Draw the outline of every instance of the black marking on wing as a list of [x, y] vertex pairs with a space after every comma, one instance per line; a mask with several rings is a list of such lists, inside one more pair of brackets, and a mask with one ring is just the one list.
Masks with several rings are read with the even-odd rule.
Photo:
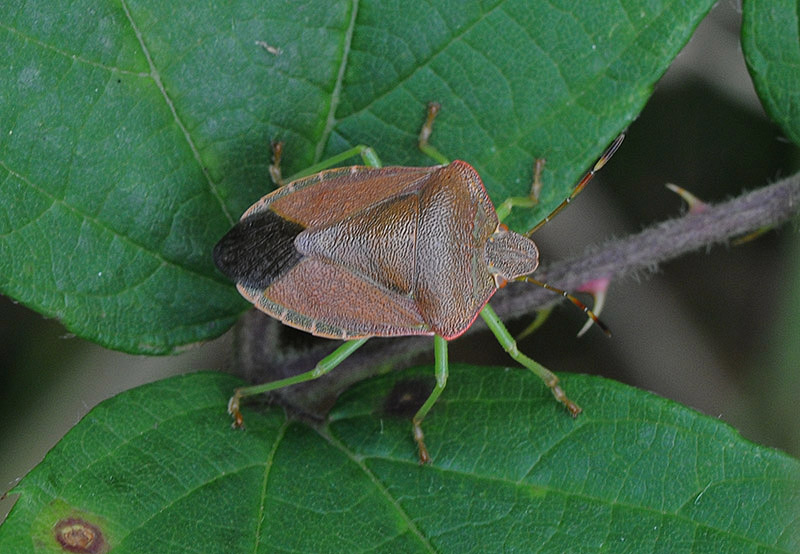
[[305, 228], [301, 225], [287, 220], [268, 209], [252, 215], [240, 221], [218, 242], [213, 251], [213, 259], [220, 271], [234, 281], [245, 286], [264, 289], [279, 278], [299, 262], [302, 256], [295, 248], [294, 239]]

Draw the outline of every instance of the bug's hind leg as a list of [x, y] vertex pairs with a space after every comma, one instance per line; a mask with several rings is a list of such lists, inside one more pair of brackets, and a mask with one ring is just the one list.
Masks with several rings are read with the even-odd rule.
[[368, 340], [364, 338], [346, 341], [333, 352], [318, 362], [312, 370], [287, 378], [252, 386], [237, 388], [228, 403], [228, 413], [233, 417], [233, 428], [240, 428], [244, 426], [243, 417], [240, 410], [241, 399], [264, 393], [291, 385], [315, 379], [324, 375], [331, 371]]
[[269, 167], [270, 176], [273, 182], [276, 186], [280, 187], [285, 185], [282, 175], [281, 168], [281, 161], [283, 146], [283, 141], [271, 141], [272, 158]]

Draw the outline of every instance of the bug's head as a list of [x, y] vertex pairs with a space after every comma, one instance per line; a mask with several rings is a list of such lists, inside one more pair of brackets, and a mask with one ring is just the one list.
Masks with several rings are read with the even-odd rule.
[[509, 230], [502, 226], [489, 237], [484, 248], [484, 258], [490, 271], [494, 276], [498, 287], [502, 286], [520, 276], [527, 275], [535, 271], [539, 263], [539, 254], [537, 246], [528, 238]]

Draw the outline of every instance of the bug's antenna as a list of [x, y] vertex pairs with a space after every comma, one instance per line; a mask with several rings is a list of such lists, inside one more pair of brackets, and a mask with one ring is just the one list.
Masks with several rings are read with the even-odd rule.
[[514, 280], [527, 282], [531, 283], [558, 294], [562, 296], [571, 302], [588, 316], [607, 336], [611, 337], [611, 331], [588, 307], [574, 296], [566, 291], [552, 286], [545, 282], [540, 281], [528, 276], [520, 276]]
[[529, 238], [536, 231], [548, 222], [561, 211], [580, 193], [596, 174], [608, 161], [618, 149], [625, 137], [624, 131], [615, 139], [593, 166], [583, 177], [573, 189], [569, 196], [564, 200], [549, 214], [524, 235]]

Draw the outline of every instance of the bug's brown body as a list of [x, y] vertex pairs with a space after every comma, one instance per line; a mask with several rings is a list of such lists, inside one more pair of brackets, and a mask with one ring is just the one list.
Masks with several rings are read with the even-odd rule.
[[262, 198], [247, 210], [239, 222], [218, 244], [213, 255], [220, 269], [234, 279], [241, 293], [261, 310], [287, 324], [323, 337], [347, 339], [377, 336], [436, 334], [450, 340], [465, 332], [500, 284], [517, 276], [533, 272], [538, 264], [538, 252], [532, 241], [500, 226], [496, 212], [476, 171], [466, 162], [456, 161], [446, 166], [373, 168], [358, 166], [329, 170], [293, 182]]

